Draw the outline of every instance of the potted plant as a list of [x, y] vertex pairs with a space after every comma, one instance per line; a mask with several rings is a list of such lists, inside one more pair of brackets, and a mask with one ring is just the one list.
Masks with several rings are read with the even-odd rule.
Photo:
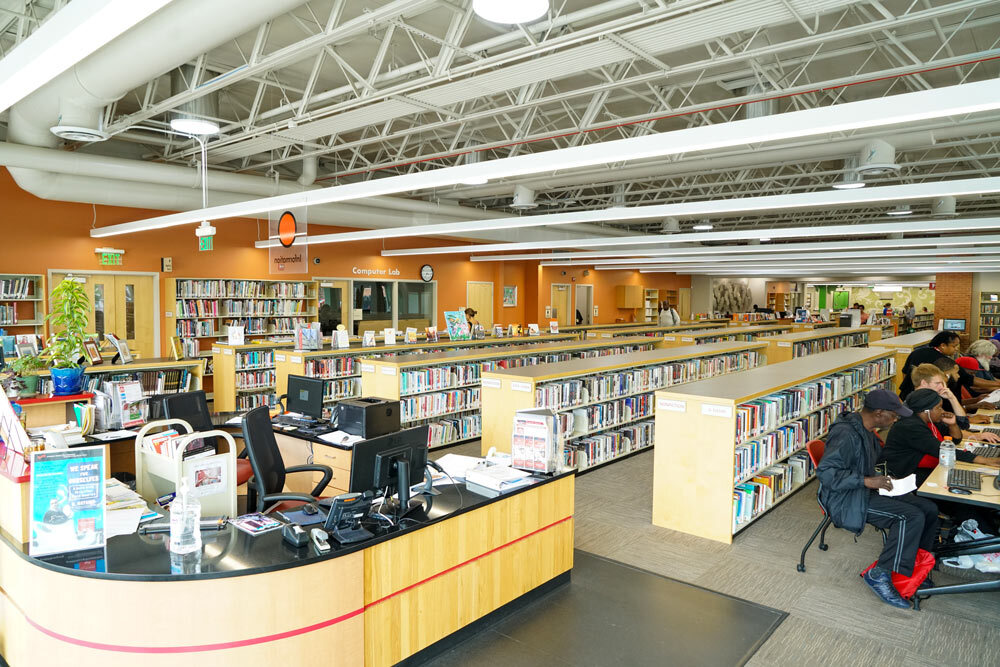
[[46, 366], [45, 362], [40, 356], [34, 355], [25, 355], [11, 362], [11, 370], [17, 374], [20, 385], [20, 397], [25, 398], [33, 397], [37, 393], [39, 380], [38, 371], [43, 370]]
[[89, 323], [90, 301], [82, 284], [71, 277], [66, 277], [50, 292], [50, 303], [51, 311], [46, 319], [53, 328], [53, 333], [50, 337], [44, 354], [51, 364], [51, 372], [55, 395], [65, 395], [79, 393], [83, 377], [83, 369], [78, 362], [84, 352], [85, 331]]

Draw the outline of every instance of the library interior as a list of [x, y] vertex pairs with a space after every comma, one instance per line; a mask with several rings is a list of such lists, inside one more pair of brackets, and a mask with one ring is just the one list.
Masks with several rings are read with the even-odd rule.
[[0, 0], [0, 627], [0, 665], [161, 666], [384, 665], [997, 665], [1000, 612], [1000, 2], [983, 0]]

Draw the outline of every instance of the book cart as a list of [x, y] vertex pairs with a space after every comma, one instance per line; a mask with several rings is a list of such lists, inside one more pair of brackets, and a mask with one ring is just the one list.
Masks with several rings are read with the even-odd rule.
[[435, 448], [481, 437], [482, 432], [480, 379], [483, 372], [500, 368], [522, 367], [586, 357], [596, 357], [661, 347], [662, 341], [645, 337], [624, 339], [575, 341], [524, 346], [511, 346], [481, 350], [456, 350], [427, 354], [405, 354], [385, 359], [369, 360], [361, 362], [362, 395], [400, 400], [401, 427], [430, 423], [429, 446]]
[[871, 330], [866, 327], [853, 328], [845, 327], [833, 327], [825, 329], [773, 336], [768, 339], [769, 348], [768, 357], [770, 363], [777, 363], [808, 355], [815, 354], [845, 347], [868, 346], [870, 339]]
[[799, 489], [815, 475], [804, 448], [809, 440], [822, 437], [841, 411], [859, 409], [865, 392], [874, 388], [891, 388], [896, 366], [892, 350], [878, 347], [840, 349], [656, 392], [655, 422], [653, 524], [729, 544], [733, 537]]
[[510, 452], [514, 416], [518, 410], [549, 408], [556, 412], [564, 442], [564, 464], [584, 471], [649, 448], [653, 443], [653, 392], [658, 389], [752, 368], [764, 363], [765, 342], [721, 342], [702, 345], [656, 349], [591, 359], [582, 359], [507, 370], [484, 371], [482, 384], [484, 433], [482, 439], [482, 454], [494, 447], [501, 452]]
[[718, 329], [693, 330], [686, 332], [665, 334], [663, 337], [666, 347], [676, 347], [728, 341], [736, 341], [747, 342], [791, 332], [791, 325], [779, 324], [772, 325], [757, 325], [741, 327], [729, 327]]

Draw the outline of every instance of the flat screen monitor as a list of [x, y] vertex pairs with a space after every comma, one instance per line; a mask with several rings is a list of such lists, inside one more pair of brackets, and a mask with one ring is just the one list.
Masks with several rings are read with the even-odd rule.
[[322, 419], [323, 403], [323, 392], [324, 382], [322, 378], [313, 378], [296, 375], [288, 375], [286, 408], [289, 412], [298, 413], [317, 420]]
[[350, 482], [348, 491], [354, 493], [362, 493], [396, 485], [399, 481], [395, 475], [399, 460], [406, 460], [409, 465], [409, 478], [405, 484], [407, 488], [423, 480], [427, 457], [427, 439], [428, 427], [424, 425], [399, 431], [356, 443], [353, 448]]
[[966, 319], [944, 319], [942, 329], [946, 331], [966, 331]]

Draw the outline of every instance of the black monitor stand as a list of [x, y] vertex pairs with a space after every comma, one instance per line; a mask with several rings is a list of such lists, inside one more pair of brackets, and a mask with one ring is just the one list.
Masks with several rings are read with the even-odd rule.
[[[403, 458], [394, 458], [392, 464], [396, 474], [393, 477], [394, 484], [386, 488], [384, 505], [387, 515], [393, 517], [397, 523], [415, 508], [422, 506], [422, 502], [410, 506], [412, 498], [410, 492], [410, 462]], [[398, 502], [391, 499], [394, 489], [398, 496]]]

